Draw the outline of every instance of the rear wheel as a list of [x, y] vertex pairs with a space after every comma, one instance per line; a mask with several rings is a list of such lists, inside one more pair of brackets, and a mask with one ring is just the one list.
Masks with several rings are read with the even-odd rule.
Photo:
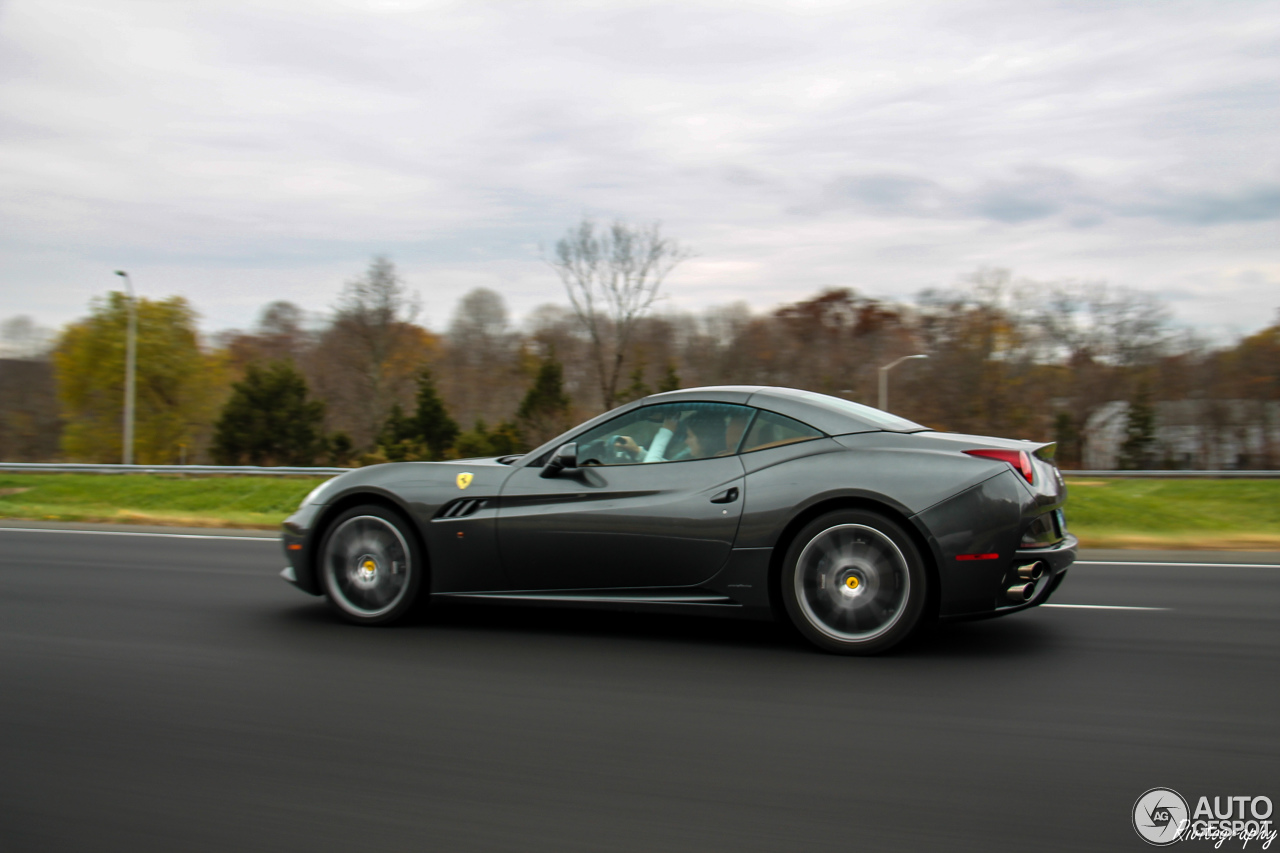
[[830, 512], [805, 526], [787, 550], [782, 577], [782, 598], [791, 621], [806, 638], [825, 650], [843, 654], [873, 654], [885, 651], [907, 638], [920, 620], [928, 590], [923, 561], [913, 541], [895, 522], [874, 512], [855, 510]]
[[418, 547], [407, 522], [397, 513], [379, 505], [366, 505], [349, 509], [336, 518], [329, 528], [320, 551], [320, 569], [322, 582], [330, 603], [341, 616], [354, 623], [370, 625], [390, 624], [404, 618], [413, 608], [420, 591], [425, 567]]

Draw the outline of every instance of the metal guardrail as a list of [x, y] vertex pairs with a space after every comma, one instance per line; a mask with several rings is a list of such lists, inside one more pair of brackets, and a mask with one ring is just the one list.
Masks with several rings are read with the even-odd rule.
[[[79, 463], [0, 463], [0, 471], [48, 473], [89, 473], [104, 474], [137, 473], [213, 475], [298, 476], [334, 476], [353, 469], [338, 467], [231, 466], [203, 465], [138, 465]], [[1134, 471], [1112, 470], [1062, 470], [1063, 477], [1088, 478], [1212, 479], [1280, 479], [1280, 470], [1140, 470]]]
[[334, 476], [352, 469], [335, 467], [235, 466], [199, 465], [166, 465], [67, 463], [0, 463], [0, 471], [13, 472], [115, 474], [130, 473], [216, 475], [297, 476]]

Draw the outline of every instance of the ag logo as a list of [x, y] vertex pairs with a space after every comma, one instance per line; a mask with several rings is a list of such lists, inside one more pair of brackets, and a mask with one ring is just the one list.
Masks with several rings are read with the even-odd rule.
[[1175, 790], [1164, 788], [1153, 788], [1144, 793], [1134, 804], [1132, 820], [1135, 831], [1147, 842], [1156, 846], [1167, 846], [1179, 840], [1191, 817], [1185, 800]]
[[459, 473], [456, 478], [456, 484], [459, 489], [464, 490], [470, 485], [473, 480], [473, 473]]

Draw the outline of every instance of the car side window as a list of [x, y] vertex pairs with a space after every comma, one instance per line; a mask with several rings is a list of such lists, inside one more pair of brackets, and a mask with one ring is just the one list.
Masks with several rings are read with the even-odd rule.
[[755, 411], [749, 407], [723, 403], [689, 402], [648, 406], [630, 411], [579, 436], [577, 440], [579, 466], [620, 465], [683, 461], [735, 454]]
[[745, 453], [824, 437], [824, 433], [797, 420], [772, 412], [760, 410], [742, 445], [741, 452]]

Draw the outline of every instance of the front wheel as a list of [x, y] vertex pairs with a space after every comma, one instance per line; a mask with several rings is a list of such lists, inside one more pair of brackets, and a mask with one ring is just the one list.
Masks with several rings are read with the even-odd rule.
[[870, 511], [847, 510], [828, 513], [805, 526], [787, 550], [782, 575], [782, 598], [791, 621], [808, 640], [827, 651], [844, 654], [873, 654], [885, 651], [907, 638], [920, 620], [927, 594], [927, 575], [919, 552], [911, 538], [892, 520]]
[[375, 625], [389, 624], [403, 618], [412, 610], [419, 593], [425, 568], [415, 539], [406, 521], [397, 513], [378, 505], [354, 507], [338, 516], [328, 529], [320, 553], [322, 582], [330, 603], [344, 619], [360, 624]]

